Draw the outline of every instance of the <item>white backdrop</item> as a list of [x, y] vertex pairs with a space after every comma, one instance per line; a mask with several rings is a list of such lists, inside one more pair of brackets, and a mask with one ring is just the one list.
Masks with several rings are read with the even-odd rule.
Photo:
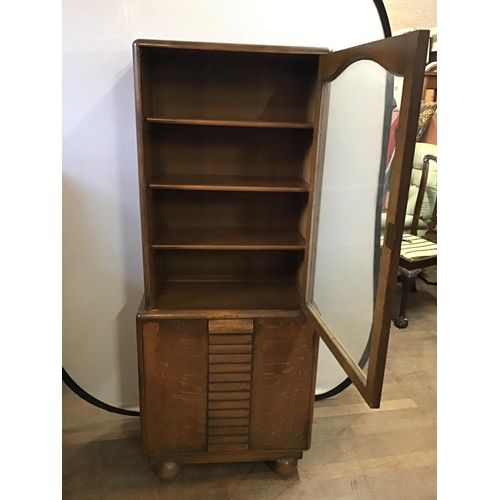
[[[384, 37], [381, 22], [372, 0], [249, 0], [64, 0], [63, 6], [63, 365], [75, 382], [93, 396], [111, 405], [127, 408], [138, 407], [135, 315], [143, 292], [132, 66], [132, 42], [137, 38], [259, 44], [318, 46], [336, 50]], [[317, 388], [330, 389], [345, 379], [345, 375], [329, 353], [321, 349]]]

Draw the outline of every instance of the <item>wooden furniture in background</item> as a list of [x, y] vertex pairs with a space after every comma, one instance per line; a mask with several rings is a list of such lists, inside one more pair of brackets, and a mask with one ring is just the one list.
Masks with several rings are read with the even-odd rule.
[[[180, 463], [199, 463], [267, 460], [278, 473], [292, 474], [304, 450], [310, 447], [319, 336], [323, 338], [369, 405], [379, 407], [387, 348], [392, 296], [394, 291], [419, 108], [428, 32], [422, 31], [337, 52], [320, 49], [143, 40], [134, 42], [134, 58], [145, 295], [137, 317], [142, 438], [145, 455], [159, 475], [169, 479], [178, 473]], [[386, 241], [383, 248], [368, 375], [363, 373], [315, 311], [307, 293], [315, 254], [315, 229], [321, 180], [323, 137], [319, 112], [326, 102], [325, 83], [334, 80], [350, 63], [367, 58], [405, 77], [398, 143], [393, 169]]]
[[425, 143], [437, 145], [437, 127], [438, 115], [438, 111], [436, 110], [429, 122], [427, 129], [421, 138], [421, 142], [425, 142]]
[[425, 73], [423, 88], [422, 95], [422, 100], [433, 102], [437, 102], [437, 67], [432, 68], [434, 69], [426, 70]]
[[408, 326], [408, 320], [406, 317], [406, 311], [409, 294], [412, 289], [416, 291], [415, 284], [415, 280], [423, 269], [437, 265], [437, 200], [433, 210], [433, 215], [428, 229], [423, 237], [417, 236], [418, 224], [425, 192], [429, 167], [429, 161], [437, 162], [437, 157], [429, 154], [424, 156], [422, 176], [413, 216], [413, 220], [410, 235], [404, 234], [399, 265], [400, 280], [403, 286], [399, 314], [393, 320], [396, 327], [403, 329]]
[[[422, 100], [437, 103], [437, 66], [433, 69], [425, 72], [424, 82], [422, 96]], [[436, 111], [433, 115], [423, 136], [419, 141], [423, 142], [437, 145], [437, 120], [438, 116]]]

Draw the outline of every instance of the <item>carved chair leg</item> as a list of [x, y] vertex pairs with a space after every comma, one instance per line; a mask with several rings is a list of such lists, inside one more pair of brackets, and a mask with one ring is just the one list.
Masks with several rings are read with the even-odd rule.
[[409, 294], [415, 284], [416, 277], [417, 277], [421, 270], [419, 269], [413, 271], [409, 271], [403, 268], [399, 268], [401, 275], [402, 286], [403, 284], [401, 301], [399, 315], [393, 319], [395, 326], [400, 329], [405, 329], [408, 325], [408, 320], [406, 317], [406, 310]]

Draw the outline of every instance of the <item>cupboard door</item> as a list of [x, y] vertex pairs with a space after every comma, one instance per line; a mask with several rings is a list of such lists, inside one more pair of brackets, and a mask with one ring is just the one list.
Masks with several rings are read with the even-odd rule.
[[[308, 252], [308, 281], [304, 298], [303, 309], [319, 334], [368, 404], [372, 407], [379, 407], [386, 359], [391, 314], [416, 136], [429, 31], [418, 31], [321, 56], [320, 73], [323, 80], [321, 134], [318, 162], [314, 182], [314, 199], [310, 228], [310, 248]], [[400, 99], [397, 91], [402, 81], [403, 85]]]
[[142, 339], [140, 334], [139, 339], [142, 349], [141, 417], [146, 451], [150, 454], [193, 452], [207, 451], [207, 381], [208, 357], [207, 320], [167, 320], [165, 321], [145, 321], [142, 326]]
[[318, 344], [318, 340], [305, 318], [295, 320], [277, 319], [255, 320], [250, 417], [250, 429], [249, 450], [304, 450], [309, 449]]

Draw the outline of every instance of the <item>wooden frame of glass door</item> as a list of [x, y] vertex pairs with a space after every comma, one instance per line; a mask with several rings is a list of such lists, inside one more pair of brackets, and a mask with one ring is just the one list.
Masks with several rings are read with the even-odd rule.
[[389, 202], [384, 242], [381, 254], [380, 271], [376, 294], [367, 376], [349, 354], [340, 341], [324, 322], [319, 313], [310, 303], [312, 296], [312, 281], [314, 274], [321, 182], [323, 169], [326, 131], [324, 127], [320, 131], [317, 166], [312, 188], [315, 193], [309, 227], [311, 244], [306, 253], [308, 269], [308, 281], [302, 308], [325, 343], [370, 407], [377, 408], [380, 404], [387, 354], [393, 300], [396, 284], [401, 242], [417, 131], [425, 64], [429, 35], [428, 30], [419, 30], [399, 36], [354, 47], [320, 56], [320, 77], [323, 83], [322, 102], [322, 111], [324, 115], [328, 96], [328, 82], [332, 81], [354, 62], [362, 60], [371, 60], [390, 72], [404, 78], [395, 153], [392, 168]]

